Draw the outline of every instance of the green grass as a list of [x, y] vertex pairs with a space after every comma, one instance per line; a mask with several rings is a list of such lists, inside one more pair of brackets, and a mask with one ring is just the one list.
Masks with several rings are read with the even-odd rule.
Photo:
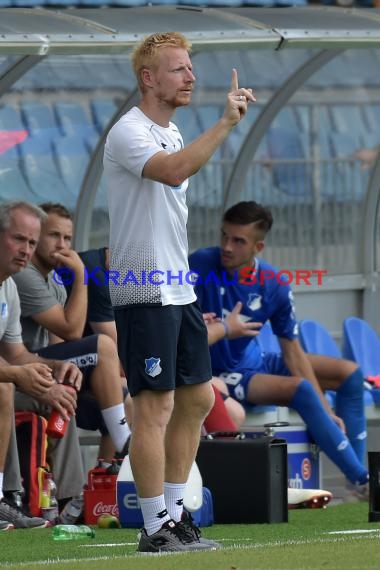
[[136, 553], [136, 529], [95, 529], [95, 538], [78, 541], [53, 541], [51, 529], [35, 530], [20, 530], [0, 533], [0, 562], [2, 568], [21, 568], [25, 570], [43, 568], [85, 570], [118, 570], [122, 569], [145, 570], [249, 570], [378, 570], [380, 566], [380, 523], [368, 523], [368, 506], [364, 504], [332, 506], [322, 510], [303, 510], [289, 511], [289, 523], [266, 525], [216, 525], [201, 530], [203, 535], [220, 541], [224, 548], [218, 551], [146, 556]]

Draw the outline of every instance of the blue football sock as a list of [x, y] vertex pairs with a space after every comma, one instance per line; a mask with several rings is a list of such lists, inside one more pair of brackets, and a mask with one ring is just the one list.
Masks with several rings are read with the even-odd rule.
[[336, 392], [336, 404], [335, 409], [336, 415], [340, 417], [345, 423], [347, 436], [360, 462], [364, 465], [365, 459], [367, 434], [366, 427], [366, 423], [364, 407], [364, 397], [363, 393], [364, 387], [364, 379], [361, 369], [357, 368], [342, 384]]
[[353, 483], [365, 484], [368, 479], [368, 473], [365, 467], [360, 463], [348, 439], [326, 411], [322, 404], [318, 395], [311, 384], [308, 380], [303, 379], [300, 383], [289, 405], [292, 408], [296, 410], [306, 424], [307, 428], [314, 440], [323, 452], [337, 465], [347, 478]]

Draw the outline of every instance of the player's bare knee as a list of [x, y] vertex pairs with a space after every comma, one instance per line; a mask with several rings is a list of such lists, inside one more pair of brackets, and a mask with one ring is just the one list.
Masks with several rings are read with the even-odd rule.
[[116, 345], [113, 339], [107, 335], [103, 334], [98, 334], [98, 352], [99, 358], [106, 357], [114, 357], [118, 358], [117, 349]]

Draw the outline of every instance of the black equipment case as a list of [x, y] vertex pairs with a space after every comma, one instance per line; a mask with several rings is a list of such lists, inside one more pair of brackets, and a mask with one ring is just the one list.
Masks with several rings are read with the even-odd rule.
[[213, 499], [215, 523], [279, 523], [288, 521], [287, 480], [287, 447], [286, 440], [266, 436], [254, 438], [242, 434], [232, 437], [215, 435], [211, 437], [207, 436], [201, 439], [196, 461], [203, 479], [203, 485], [211, 491]]

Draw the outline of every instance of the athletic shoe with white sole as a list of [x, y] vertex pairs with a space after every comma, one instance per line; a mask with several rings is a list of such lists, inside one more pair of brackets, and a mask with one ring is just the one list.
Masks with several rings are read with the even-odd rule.
[[38, 517], [33, 517], [25, 515], [18, 507], [10, 505], [3, 498], [0, 502], [0, 519], [12, 524], [16, 529], [25, 528], [33, 529], [44, 528], [50, 526], [50, 522], [42, 518]]
[[216, 549], [209, 545], [198, 542], [191, 537], [173, 520], [169, 520], [155, 533], [148, 536], [145, 529], [141, 530], [140, 538], [137, 550], [140, 552], [151, 553], [177, 552]]
[[0, 531], [6, 531], [14, 529], [14, 525], [11, 523], [7, 521], [0, 521]]
[[185, 533], [186, 533], [192, 538], [194, 542], [199, 542], [199, 543], [208, 545], [212, 548], [218, 549], [222, 546], [217, 542], [213, 540], [205, 538], [201, 536], [201, 531], [198, 526], [196, 526], [191, 515], [187, 510], [183, 510], [182, 517], [181, 521], [177, 525], [183, 529]]
[[320, 508], [325, 508], [331, 500], [332, 500], [333, 496], [331, 492], [319, 489], [300, 489], [288, 488], [288, 509], [313, 508], [315, 509]]

